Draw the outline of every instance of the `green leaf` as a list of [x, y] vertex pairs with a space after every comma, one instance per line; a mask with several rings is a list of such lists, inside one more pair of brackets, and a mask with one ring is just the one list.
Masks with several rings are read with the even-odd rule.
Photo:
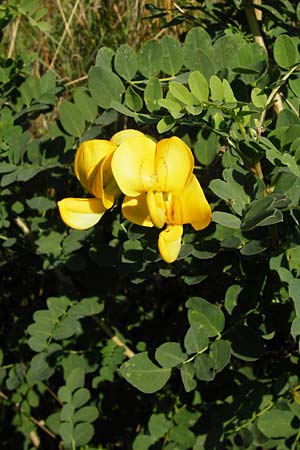
[[61, 296], [59, 297], [49, 297], [47, 300], [47, 305], [50, 311], [53, 311], [57, 317], [59, 317], [64, 314], [67, 309], [70, 305], [71, 304], [70, 300], [66, 297], [65, 296]]
[[121, 103], [115, 100], [114, 99], [111, 103], [110, 107], [114, 109], [123, 115], [130, 117], [135, 117], [135, 112], [134, 112]]
[[63, 406], [60, 413], [60, 417], [61, 421], [63, 421], [70, 422], [73, 416], [75, 409], [73, 405], [69, 403], [68, 403], [64, 405]]
[[188, 314], [188, 318], [191, 325], [198, 323], [202, 330], [208, 337], [212, 337], [217, 335], [223, 330], [225, 322], [224, 314], [222, 312], [220, 308], [215, 305], [210, 303], [204, 299], [197, 297], [191, 297], [186, 303], [186, 305], [189, 309]]
[[173, 37], [169, 35], [165, 35], [160, 42], [162, 50], [162, 64], [161, 68], [164, 73], [173, 76], [179, 72], [183, 64], [183, 60], [184, 58], [183, 54], [183, 50], [179, 41]]
[[159, 41], [155, 40], [150, 40], [143, 44], [138, 53], [138, 69], [142, 75], [149, 78], [154, 77], [161, 71], [163, 55], [162, 54], [162, 48]]
[[98, 105], [104, 109], [110, 108], [113, 101], [120, 102], [122, 94], [126, 90], [122, 82], [118, 76], [114, 73], [108, 70], [103, 67], [93, 66], [90, 70], [88, 74], [88, 84], [92, 97]]
[[73, 423], [81, 422], [85, 422], [88, 423], [93, 422], [98, 418], [99, 414], [98, 409], [94, 406], [86, 406], [76, 411], [72, 419]]
[[27, 199], [26, 202], [30, 208], [38, 210], [40, 212], [44, 212], [50, 209], [52, 209], [56, 207], [56, 205], [54, 201], [42, 196], [36, 196], [29, 199]]
[[75, 440], [77, 446], [82, 446], [87, 444], [92, 438], [94, 434], [94, 427], [92, 424], [88, 423], [80, 423], [75, 426], [73, 436], [74, 434], [74, 442]]
[[131, 384], [138, 389], [145, 393], [151, 393], [155, 392], [159, 390], [166, 384], [170, 377], [171, 373], [171, 369], [167, 368], [161, 368], [152, 363], [148, 356], [147, 352], [143, 352], [136, 355], [131, 358], [121, 366], [120, 371], [122, 376]]
[[290, 281], [288, 288], [289, 295], [292, 300], [293, 300], [296, 313], [297, 316], [300, 316], [300, 280], [299, 278], [295, 278]]
[[295, 340], [296, 340], [299, 335], [300, 337], [300, 318], [298, 315], [293, 321], [291, 325], [291, 334]]
[[259, 254], [265, 251], [269, 246], [269, 242], [265, 240], [259, 240], [253, 239], [245, 244], [240, 250], [240, 253], [245, 256], [250, 256]]
[[135, 76], [137, 71], [138, 65], [136, 51], [135, 53], [134, 49], [127, 44], [122, 44], [118, 49], [115, 55], [114, 62], [114, 66], [117, 73], [123, 78], [128, 81], [132, 80]]
[[136, 112], [140, 111], [142, 109], [143, 105], [143, 101], [140, 95], [134, 90], [132, 86], [130, 86], [126, 89], [125, 96], [125, 100], [127, 107]]
[[216, 373], [214, 360], [208, 355], [206, 354], [200, 354], [195, 358], [194, 362], [196, 373], [197, 378], [204, 381], [210, 381], [214, 379]]
[[73, 369], [72, 369], [66, 380], [66, 387], [72, 392], [75, 390], [84, 386], [84, 380], [85, 376], [84, 371], [82, 367], [77, 367]]
[[264, 108], [266, 105], [267, 99], [267, 95], [263, 93], [263, 92], [260, 88], [256, 87], [254, 87], [251, 92], [251, 98], [253, 105], [259, 108]]
[[223, 82], [224, 98], [225, 102], [229, 104], [229, 103], [233, 103], [233, 104], [237, 101], [235, 97], [232, 89], [230, 84], [229, 83], [226, 79], [223, 79], [222, 84]]
[[97, 105], [94, 100], [87, 92], [85, 88], [81, 87], [80, 87], [75, 90], [74, 95], [74, 101], [75, 105], [82, 115], [85, 120], [90, 123], [92, 123], [96, 120], [98, 110]]
[[151, 77], [147, 83], [147, 84], [144, 91], [144, 100], [147, 108], [151, 113], [160, 109], [160, 106], [157, 101], [164, 97], [163, 96], [163, 91], [161, 85], [159, 81], [156, 77]]
[[59, 433], [64, 443], [69, 444], [72, 442], [73, 438], [73, 426], [71, 423], [67, 423], [65, 422], [61, 424], [59, 428]]
[[218, 211], [214, 211], [212, 215], [212, 220], [213, 222], [218, 223], [226, 227], [233, 229], [240, 229], [241, 225], [241, 220], [237, 217], [231, 214], [224, 212]]
[[170, 421], [166, 419], [164, 414], [160, 413], [161, 414], [152, 414], [149, 421], [148, 426], [149, 431], [150, 435], [154, 438], [155, 441], [159, 440], [162, 437], [167, 433], [170, 427]]
[[188, 81], [191, 92], [195, 98], [196, 98], [201, 102], [207, 102], [208, 100], [209, 94], [209, 90], [208, 83], [206, 79], [203, 75], [203, 74], [198, 71], [195, 71], [190, 73]]
[[175, 81], [169, 83], [169, 90], [172, 95], [173, 96], [180, 101], [185, 105], [191, 105], [191, 107], [194, 103], [194, 99], [193, 96], [187, 88], [182, 84]]
[[211, 39], [208, 33], [204, 29], [200, 27], [196, 27], [191, 29], [187, 34], [185, 39], [183, 48], [184, 52], [184, 64], [188, 69], [193, 70], [199, 70], [204, 76], [207, 80], [208, 78], [215, 73], [215, 69], [212, 57], [212, 48]]
[[60, 387], [57, 394], [59, 399], [63, 402], [68, 403], [70, 403], [72, 399], [72, 395], [70, 390], [65, 386], [61, 386], [63, 387]]
[[53, 332], [53, 338], [56, 340], [60, 340], [68, 338], [72, 336], [76, 333], [81, 329], [80, 324], [77, 320], [72, 317], [65, 317], [59, 324], [55, 329]]
[[164, 99], [157, 100], [159, 105], [160, 106], [167, 109], [170, 113], [174, 119], [181, 117], [183, 115], [182, 112], [182, 105], [179, 103], [175, 101], [168, 98]]
[[197, 384], [195, 380], [194, 381], [194, 376], [196, 371], [195, 367], [193, 363], [189, 362], [190, 363], [183, 364], [180, 368], [180, 372], [183, 384], [186, 392], [190, 392], [196, 388]]
[[155, 357], [158, 362], [162, 367], [167, 368], [171, 368], [179, 365], [186, 359], [187, 355], [182, 352], [180, 344], [173, 342], [166, 342], [157, 348], [155, 353]]
[[90, 397], [91, 396], [89, 390], [85, 388], [81, 388], [77, 390], [76, 390], [74, 394], [73, 393], [72, 403], [76, 409], [79, 408], [85, 404], [86, 404]]
[[112, 70], [112, 59], [115, 53], [111, 48], [107, 47], [101, 47], [98, 51], [96, 57], [95, 65], [98, 66], [102, 66], [100, 67], [105, 68], [108, 70]]
[[231, 355], [231, 349], [230, 344], [226, 341], [222, 339], [220, 339], [212, 343], [210, 350], [210, 357], [213, 359], [216, 371], [218, 372], [222, 371], [225, 366], [229, 363]]
[[202, 325], [198, 323], [194, 323], [188, 330], [185, 336], [184, 341], [184, 345], [188, 354], [197, 353], [202, 350], [209, 345], [208, 344], [208, 338], [207, 334], [203, 331]]
[[201, 130], [197, 136], [197, 141], [194, 146], [194, 150], [195, 156], [200, 163], [207, 166], [213, 162], [217, 155], [220, 147], [219, 138], [216, 133], [211, 132], [207, 132], [207, 130]]
[[102, 301], [97, 297], [89, 297], [91, 298], [86, 298], [81, 300], [78, 304], [71, 307], [68, 312], [68, 317], [71, 317], [76, 320], [83, 317], [90, 316], [101, 313], [104, 309], [104, 305]]
[[280, 67], [287, 68], [293, 66], [299, 62], [300, 57], [295, 43], [293, 39], [287, 35], [281, 33], [276, 39], [274, 46], [274, 58], [276, 62]]
[[287, 438], [293, 434], [295, 434], [295, 429], [292, 428], [291, 423], [293, 418], [293, 414], [288, 410], [272, 409], [259, 416], [257, 420], [257, 425], [259, 429], [266, 437], [271, 438], [281, 438], [279, 437]]
[[241, 77], [247, 82], [254, 80], [267, 68], [267, 58], [265, 50], [259, 45], [255, 43], [249, 44], [240, 34], [236, 33], [237, 34], [228, 34], [216, 40], [213, 47], [213, 57], [216, 67], [220, 67], [229, 68], [235, 72], [241, 74]]
[[170, 116], [165, 116], [167, 117], [164, 117], [159, 121], [157, 125], [157, 129], [160, 134], [164, 133], [172, 129], [176, 122], [174, 118]]
[[59, 108], [59, 117], [63, 127], [66, 132], [73, 136], [80, 137], [85, 130], [85, 121], [82, 115], [80, 110], [72, 103], [68, 101], [64, 101]]
[[171, 429], [169, 433], [169, 438], [181, 447], [178, 448], [182, 449], [184, 449], [191, 448], [194, 444], [196, 439], [194, 433], [190, 430], [182, 425], [177, 425], [172, 428]]
[[224, 305], [228, 313], [231, 315], [234, 308], [237, 306], [238, 302], [238, 297], [241, 291], [242, 291], [242, 287], [239, 285], [232, 284], [227, 290], [225, 296], [225, 300]]
[[148, 435], [146, 435], [139, 433], [134, 440], [132, 449], [135, 450], [148, 450], [150, 446], [154, 443], [153, 441], [153, 437]]
[[210, 86], [211, 97], [213, 101], [223, 101], [224, 97], [224, 87], [222, 82], [219, 77], [218, 77], [215, 75], [211, 76], [211, 77], [209, 82]]

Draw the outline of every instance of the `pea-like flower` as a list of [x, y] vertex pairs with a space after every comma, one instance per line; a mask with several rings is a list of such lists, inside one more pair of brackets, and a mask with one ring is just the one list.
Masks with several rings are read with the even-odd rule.
[[114, 152], [117, 146], [134, 136], [143, 136], [142, 133], [136, 130], [124, 130], [115, 134], [110, 141], [106, 140], [90, 140], [85, 142], [80, 145], [76, 153], [74, 167], [75, 173], [82, 186], [94, 197], [90, 198], [66, 198], [58, 202], [59, 211], [63, 221], [72, 228], [80, 230], [87, 229], [95, 225], [101, 218], [107, 209], [111, 208], [120, 192], [112, 173], [111, 166], [111, 160]]
[[125, 196], [122, 206], [123, 213], [126, 218], [136, 224], [150, 227], [155, 226], [159, 228], [165, 227], [159, 236], [158, 245], [161, 256], [166, 262], [173, 262], [179, 254], [184, 224], [190, 223], [195, 230], [201, 230], [208, 226], [211, 220], [211, 209], [206, 199], [202, 189], [197, 179], [193, 174], [194, 160], [191, 150], [180, 138], [176, 137], [161, 140], [157, 144], [151, 139], [143, 135], [136, 135], [124, 140], [114, 152], [111, 162], [113, 175], [119, 187]]

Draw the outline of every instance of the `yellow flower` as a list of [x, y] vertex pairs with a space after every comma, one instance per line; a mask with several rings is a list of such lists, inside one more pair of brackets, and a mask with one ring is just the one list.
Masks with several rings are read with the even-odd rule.
[[116, 147], [133, 136], [139, 136], [144, 134], [136, 130], [125, 130], [115, 134], [110, 141], [106, 140], [90, 140], [81, 144], [76, 152], [74, 166], [75, 174], [82, 185], [94, 198], [66, 198], [58, 202], [58, 206], [62, 220], [72, 228], [81, 230], [89, 228], [95, 225], [101, 218], [106, 210], [112, 207], [120, 191], [116, 183], [111, 170], [111, 160]]
[[211, 209], [205, 197], [197, 178], [193, 175], [194, 161], [191, 149], [178, 137], [160, 140], [157, 144], [145, 135], [131, 137], [122, 142], [114, 152], [111, 163], [114, 176], [121, 190], [126, 194], [122, 207], [123, 214], [129, 220], [137, 224], [145, 226], [154, 226], [161, 228], [166, 225], [165, 229], [160, 233], [158, 243], [161, 256], [167, 262], [173, 262], [179, 254], [183, 229], [182, 224], [190, 223], [196, 230], [200, 230], [208, 226], [211, 220]]

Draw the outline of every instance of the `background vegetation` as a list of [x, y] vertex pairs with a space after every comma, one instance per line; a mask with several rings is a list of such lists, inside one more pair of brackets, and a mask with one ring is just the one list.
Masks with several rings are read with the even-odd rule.
[[[1, 45], [0, 50], [0, 115], [1, 185], [0, 206], [1, 270], [0, 347], [1, 449], [131, 449], [136, 450], [291, 449], [300, 449], [299, 349], [300, 321], [300, 264], [299, 203], [300, 193], [299, 44], [300, 2], [285, 0], [255, 2], [238, 0], [174, 2], [114, 1], [6, 0], [0, 6]], [[59, 217], [56, 202], [64, 197], [85, 195], [73, 172], [74, 153], [80, 142], [93, 138], [107, 139], [123, 128], [136, 128], [156, 138], [177, 135], [186, 141], [194, 152], [197, 174], [213, 210], [213, 221], [205, 231], [197, 232], [187, 225], [179, 258], [171, 266], [161, 260], [157, 251], [157, 231], [131, 225], [122, 217], [119, 205], [106, 213], [98, 226], [86, 231], [68, 230]]]

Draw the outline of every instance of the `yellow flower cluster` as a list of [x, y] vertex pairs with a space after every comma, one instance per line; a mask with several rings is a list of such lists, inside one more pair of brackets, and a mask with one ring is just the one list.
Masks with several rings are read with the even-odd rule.
[[201, 230], [208, 226], [211, 220], [211, 209], [205, 197], [202, 189], [197, 179], [193, 173], [194, 165], [194, 159], [190, 149], [179, 137], [166, 138], [156, 142], [137, 130], [124, 130], [114, 134], [110, 141], [104, 140], [93, 140], [87, 141], [80, 145], [75, 156], [75, 174], [84, 188], [95, 197], [89, 198], [66, 198], [58, 202], [59, 211], [64, 222], [72, 228], [81, 230], [92, 227], [99, 221], [106, 210], [112, 207], [116, 199], [121, 193], [125, 194], [122, 206], [123, 215], [132, 222], [141, 226], [154, 227], [162, 229], [159, 235], [158, 246], [162, 259], [170, 263], [176, 260], [180, 250], [183, 230], [183, 224], [190, 223], [195, 230]]

